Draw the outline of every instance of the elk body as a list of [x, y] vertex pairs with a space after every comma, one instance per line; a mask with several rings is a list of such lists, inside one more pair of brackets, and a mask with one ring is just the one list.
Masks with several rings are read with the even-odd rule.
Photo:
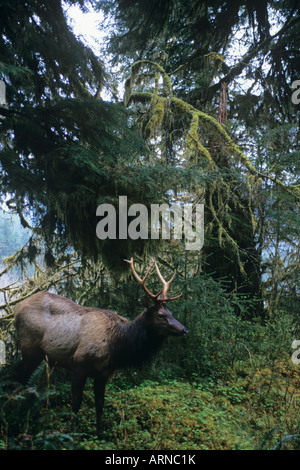
[[81, 404], [83, 391], [87, 377], [94, 377], [94, 387], [97, 427], [97, 436], [102, 439], [102, 416], [105, 387], [108, 379], [116, 370], [137, 365], [151, 358], [163, 343], [164, 338], [170, 335], [184, 335], [188, 332], [183, 325], [173, 317], [172, 313], [167, 309], [166, 302], [179, 297], [167, 298], [167, 291], [177, 272], [167, 283], [162, 276], [155, 261], [153, 261], [157, 273], [163, 285], [162, 291], [155, 295], [150, 292], [146, 286], [146, 281], [151, 268], [147, 272], [144, 279], [140, 279], [135, 270], [132, 259], [128, 262], [134, 276], [146, 292], [153, 300], [153, 305], [145, 310], [133, 321], [129, 321], [113, 312], [106, 310], [81, 306], [66, 298], [47, 292], [40, 292], [21, 302], [15, 307], [15, 323], [22, 353], [22, 359], [19, 371], [19, 378], [22, 383], [26, 383], [33, 371], [47, 355], [50, 364], [55, 364], [71, 370], [72, 376], [72, 411], [77, 414]]

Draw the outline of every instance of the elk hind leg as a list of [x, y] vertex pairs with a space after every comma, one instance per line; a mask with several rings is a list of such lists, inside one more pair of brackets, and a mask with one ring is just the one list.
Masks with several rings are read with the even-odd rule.
[[38, 350], [36, 350], [30, 353], [23, 353], [21, 362], [18, 367], [17, 372], [17, 379], [24, 385], [25, 385], [34, 371], [42, 361], [44, 359], [44, 355], [42, 351]]

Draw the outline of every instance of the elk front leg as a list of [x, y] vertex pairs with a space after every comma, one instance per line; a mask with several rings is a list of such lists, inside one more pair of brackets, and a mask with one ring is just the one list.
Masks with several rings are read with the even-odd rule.
[[106, 382], [102, 377], [96, 377], [94, 380], [94, 392], [95, 396], [96, 418], [96, 430], [98, 438], [101, 440], [103, 439], [103, 430], [102, 419], [104, 403], [104, 399]]

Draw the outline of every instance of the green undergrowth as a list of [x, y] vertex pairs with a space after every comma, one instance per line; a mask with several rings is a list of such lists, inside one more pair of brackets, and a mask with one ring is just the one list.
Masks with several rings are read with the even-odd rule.
[[5, 373], [1, 375], [0, 392], [0, 449], [50, 449], [115, 450], [120, 449], [133, 450], [209, 450], [300, 449], [299, 413], [300, 407], [300, 378], [299, 369], [288, 361], [275, 361], [267, 367], [244, 363], [231, 373], [230, 377], [214, 379], [210, 378], [187, 381], [176, 379], [145, 380], [137, 385], [122, 375], [118, 376], [107, 386], [104, 420], [106, 440], [100, 442], [94, 437], [95, 415], [92, 382], [87, 384], [76, 430], [72, 429], [72, 415], [70, 405], [70, 385], [66, 378], [49, 374], [43, 365], [36, 371], [26, 389], [20, 386]]

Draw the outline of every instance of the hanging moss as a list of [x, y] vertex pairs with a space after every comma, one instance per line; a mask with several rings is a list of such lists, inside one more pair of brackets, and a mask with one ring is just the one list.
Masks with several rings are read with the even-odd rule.
[[142, 65], [142, 61], [136, 61], [131, 68], [130, 75], [128, 79], [126, 80], [125, 85], [125, 90], [123, 102], [124, 102], [125, 107], [127, 107], [129, 103], [131, 95], [132, 89], [132, 85]]
[[166, 99], [162, 98], [158, 98], [154, 104], [153, 102], [154, 110], [152, 117], [149, 120], [145, 128], [144, 135], [147, 140], [153, 136], [156, 129], [159, 128], [162, 123], [164, 117], [165, 105]]
[[[245, 167], [251, 175], [271, 180], [275, 184], [279, 186], [295, 198], [300, 200], [300, 185], [292, 185], [288, 186], [278, 179], [258, 172], [249, 159], [236, 143], [230, 137], [223, 126], [213, 117], [206, 113], [195, 108], [188, 103], [172, 95], [171, 79], [161, 66], [151, 61], [137, 61], [132, 67], [131, 71], [131, 75], [126, 87], [124, 102], [128, 105], [132, 102], [145, 104], [151, 102], [154, 115], [148, 119], [153, 119], [149, 127], [145, 126], [147, 130], [147, 135], [154, 135], [148, 131], [153, 128], [154, 123], [161, 124], [163, 120], [161, 119], [162, 113], [162, 104], [157, 100], [152, 99], [158, 97], [158, 81], [157, 74], [163, 77], [164, 88], [164, 92], [168, 91], [168, 96], [170, 107], [174, 112], [188, 117], [190, 121], [190, 127], [188, 132], [186, 145], [189, 150], [195, 150], [208, 161], [210, 169], [215, 168], [215, 163], [209, 151], [203, 145], [199, 139], [198, 131], [200, 122], [204, 123], [206, 127], [212, 129], [221, 140], [226, 148], [226, 152], [237, 158]], [[143, 65], [153, 66], [156, 77], [156, 86], [153, 92], [147, 92], [133, 91], [133, 85], [138, 73]], [[211, 52], [210, 59], [217, 59]], [[155, 117], [155, 105], [159, 108]], [[219, 60], [222, 60], [220, 55]]]
[[[167, 128], [171, 128], [172, 119], [178, 117], [187, 129], [185, 140], [183, 140], [183, 151], [180, 156], [185, 159], [188, 166], [197, 165], [202, 161], [207, 162], [209, 171], [218, 173], [218, 179], [209, 183], [209, 208], [214, 222], [218, 228], [217, 234], [220, 247], [227, 243], [231, 246], [236, 256], [237, 263], [242, 274], [246, 275], [243, 263], [240, 256], [239, 246], [230, 233], [233, 222], [233, 207], [241, 213], [244, 213], [252, 228], [254, 234], [258, 224], [252, 207], [253, 195], [262, 178], [268, 178], [299, 200], [300, 192], [299, 186], [287, 186], [279, 180], [259, 173], [252, 164], [249, 158], [231, 138], [224, 127], [212, 116], [198, 109], [181, 99], [173, 96], [170, 77], [159, 64], [149, 61], [139, 61], [132, 67], [130, 80], [127, 82], [124, 102], [127, 106], [131, 103], [139, 103], [145, 106], [146, 112], [143, 118], [144, 137], [149, 140], [155, 136], [155, 132], [160, 130], [162, 135], [166, 135], [165, 125], [169, 123]], [[247, 190], [247, 199], [239, 197], [239, 193], [235, 194], [233, 187], [234, 181], [224, 179], [217, 163], [214, 159], [213, 155], [200, 139], [203, 129], [213, 135], [216, 140], [221, 143], [224, 151], [238, 162], [242, 164], [245, 170], [245, 183]], [[138, 74], [147, 67], [147, 83], [149, 87], [149, 77], [154, 77], [154, 86], [151, 91], [135, 91], [134, 87]], [[220, 66], [224, 58], [211, 52], [205, 59]], [[231, 206], [225, 203], [226, 198], [232, 201]], [[162, 77], [163, 87], [160, 85]], [[210, 223], [206, 229], [210, 230]]]
[[214, 162], [208, 150], [200, 143], [199, 138], [198, 132], [199, 120], [199, 115], [196, 111], [192, 113], [192, 118], [190, 128], [188, 133], [187, 142], [187, 146], [189, 150], [195, 148], [196, 152], [201, 156], [202, 156], [208, 161], [210, 169], [213, 169], [215, 166]]
[[139, 72], [143, 66], [152, 66], [156, 70], [155, 77], [155, 84], [156, 82], [155, 90], [155, 94], [158, 95], [158, 86], [159, 78], [162, 74], [163, 78], [164, 91], [169, 95], [172, 91], [171, 81], [170, 78], [159, 64], [148, 60], [139, 60], [134, 63], [131, 68], [129, 77], [125, 83], [125, 91], [123, 101], [125, 108], [129, 105], [132, 93], [132, 87], [137, 76]]
[[217, 70], [219, 70], [221, 66], [224, 61], [224, 57], [216, 52], [213, 52], [213, 51], [209, 53], [204, 55], [205, 62], [207, 65], [212, 63], [216, 65]]

